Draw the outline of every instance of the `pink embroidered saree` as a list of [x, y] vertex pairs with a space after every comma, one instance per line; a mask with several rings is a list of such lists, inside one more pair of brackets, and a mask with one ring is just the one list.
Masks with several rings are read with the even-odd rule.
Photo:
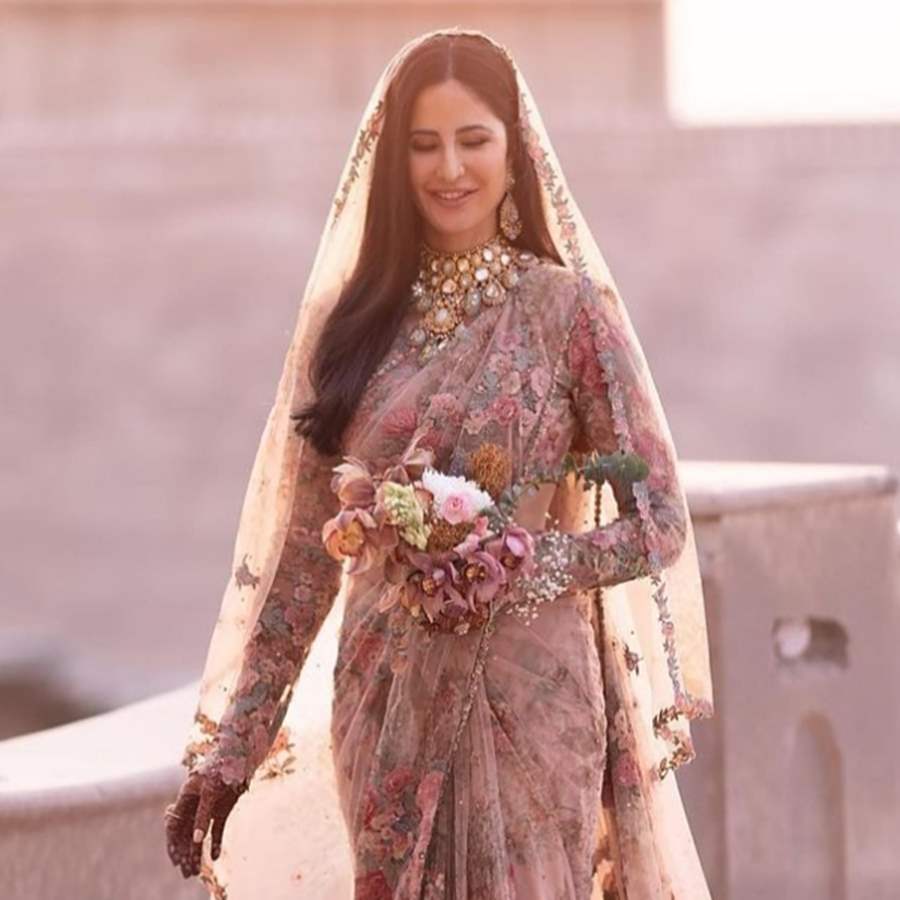
[[[503, 609], [484, 627], [462, 635], [428, 632], [399, 605], [380, 613], [378, 603], [386, 586], [378, 568], [350, 576], [322, 547], [321, 528], [340, 508], [330, 482], [339, 457], [325, 458], [293, 437], [285, 415], [303, 391], [302, 349], [326, 303], [308, 307], [309, 320], [298, 327], [246, 496], [234, 567], [208, 660], [186, 765], [213, 767], [229, 782], [252, 782], [235, 811], [258, 828], [292, 829], [297, 848], [296, 876], [266, 885], [266, 898], [314, 897], [312, 870], [328, 862], [304, 852], [303, 809], [273, 818], [272, 784], [285, 784], [298, 773], [276, 761], [304, 756], [285, 720], [303, 700], [291, 690], [339, 590], [344, 598], [333, 677], [330, 732], [335, 791], [352, 867], [344, 882], [352, 900], [574, 900], [601, 898], [702, 900], [709, 894], [671, 770], [693, 758], [688, 720], [713, 712], [696, 549], [668, 426], [624, 306], [557, 169], [548, 140], [520, 74], [524, 122], [567, 266], [543, 260], [529, 268], [502, 305], [481, 309], [462, 339], [421, 365], [400, 339], [369, 385], [344, 437], [343, 450], [379, 468], [399, 461], [414, 435], [424, 432], [438, 470], [463, 475], [469, 455], [487, 441], [509, 451], [515, 481], [556, 466], [567, 452], [633, 450], [648, 462], [651, 474], [634, 491], [606, 486], [600, 496], [567, 478], [524, 499], [515, 519], [538, 535], [550, 528], [567, 536], [573, 584], [529, 619]], [[356, 193], [374, 142], [388, 68], [372, 100], [339, 190], [330, 226], [333, 247], [351, 245], [355, 231], [340, 233], [339, 217], [365, 200]], [[264, 880], [263, 864], [227, 845], [225, 855], [206, 864], [204, 880], [214, 896], [234, 898], [229, 885]], [[310, 284], [321, 288], [330, 257], [323, 241]]]

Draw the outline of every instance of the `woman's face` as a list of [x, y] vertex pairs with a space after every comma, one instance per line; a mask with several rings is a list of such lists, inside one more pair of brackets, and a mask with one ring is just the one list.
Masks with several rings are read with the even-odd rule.
[[422, 219], [425, 240], [433, 248], [450, 252], [464, 250], [495, 236], [498, 225], [497, 211], [506, 189], [507, 134], [504, 124], [479, 97], [457, 80], [451, 79], [421, 90], [414, 104], [409, 133], [409, 174], [415, 202]]

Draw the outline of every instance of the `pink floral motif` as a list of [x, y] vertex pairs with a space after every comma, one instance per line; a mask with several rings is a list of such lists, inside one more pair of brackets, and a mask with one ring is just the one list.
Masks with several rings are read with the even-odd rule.
[[498, 337], [496, 342], [497, 348], [505, 353], [511, 353], [519, 346], [520, 338], [519, 332], [513, 329], [509, 329], [501, 333]]
[[[412, 567], [398, 562], [380, 585], [377, 578], [351, 578], [339, 663], [335, 741], [344, 744], [336, 770], [360, 832], [355, 846], [356, 900], [389, 900], [402, 880], [417, 893], [440, 877], [425, 855], [445, 772], [433, 770], [452, 758], [444, 755], [473, 691], [497, 692], [488, 698], [498, 714], [471, 717], [479, 755], [493, 732], [496, 758], [478, 762], [493, 765], [498, 776], [519, 765], [534, 746], [555, 747], [559, 767], [533, 767], [534, 786], [550, 795], [572, 781], [563, 774], [601, 773], [592, 710], [583, 691], [596, 689], [580, 655], [562, 643], [548, 647], [540, 614], [532, 624], [532, 638], [516, 632], [513, 648], [542, 656], [541, 678], [522, 684], [513, 665], [504, 695], [503, 677], [467, 680], [479, 642], [462, 637], [443, 660], [444, 637], [433, 639], [410, 627], [410, 610], [397, 603], [381, 615], [381, 596], [397, 598]], [[664, 524], [678, 509], [672, 460], [623, 329], [615, 325], [615, 306], [591, 302], [567, 306], [562, 316], [544, 314], [545, 301], [573, 302], [574, 281], [562, 272], [558, 281], [541, 275], [534, 291], [523, 280], [522, 303], [468, 353], [449, 354], [419, 370], [402, 364], [376, 380], [347, 447], [374, 470], [394, 465], [396, 481], [407, 486], [417, 475], [397, 458], [421, 424], [421, 443], [414, 453], [439, 446], [451, 472], [460, 472], [481, 440], [491, 440], [510, 452], [514, 476], [556, 467], [578, 429], [585, 451], [614, 452], [618, 435], [627, 433], [652, 467], [644, 511], [661, 529], [660, 556], [672, 542]], [[264, 748], [287, 684], [295, 677], [340, 583], [338, 567], [321, 542], [321, 524], [337, 514], [339, 501], [330, 489], [331, 459], [316, 463], [305, 452], [285, 555], [247, 650], [245, 667], [229, 716], [219, 733], [218, 765], [233, 784], [245, 779]], [[587, 562], [572, 562], [570, 574], [586, 583], [616, 583], [646, 574], [649, 565], [636, 516], [620, 504], [620, 520], [573, 537]], [[484, 533], [454, 545], [456, 573], [437, 574], [427, 586], [433, 593], [442, 579], [456, 591], [459, 610], [492, 602], [500, 571], [512, 580], [516, 564], [523, 565], [527, 550], [514, 533], [506, 536], [501, 547], [489, 547]], [[610, 760], [618, 797], [636, 818], [645, 813], [639, 790], [650, 770], [639, 755], [626, 713], [612, 706], [616, 721], [610, 737]], [[483, 791], [484, 806], [469, 808], [471, 871], [491, 879], [485, 898], [503, 884], [503, 872], [490, 869], [497, 843], [516, 834], [479, 833], [477, 825], [495, 822], [497, 798]], [[587, 820], [577, 801], [557, 805], [571, 868], [587, 886], [592, 834], [574, 838]], [[528, 791], [510, 798], [509, 823], [526, 823], [536, 846], [549, 836]], [[562, 855], [510, 853], [518, 880], [541, 876], [548, 865], [565, 865]], [[366, 472], [347, 473], [343, 488], [348, 507], [368, 507]], [[408, 704], [390, 702], [391, 697], [428, 697], [426, 715]], [[568, 741], [569, 721], [554, 734], [554, 708], [562, 718], [581, 717]], [[532, 703], [546, 703], [547, 716], [518, 717]], [[600, 363], [612, 362], [618, 385], [607, 384]], [[567, 232], [568, 212], [561, 202], [557, 225]], [[443, 529], [432, 543], [450, 542], [454, 529]], [[249, 601], [257, 586], [238, 583]], [[247, 562], [255, 573], [261, 564], [251, 556]], [[493, 636], [489, 655], [503, 645]], [[469, 884], [474, 897], [484, 886]]]
[[399, 407], [390, 411], [383, 422], [382, 427], [385, 437], [391, 439], [404, 438], [415, 431], [418, 423], [417, 412], [414, 407]]
[[538, 366], [531, 370], [530, 379], [531, 388], [536, 397], [543, 398], [546, 394], [551, 382], [551, 376], [547, 369], [541, 366]]
[[508, 424], [518, 415], [520, 408], [520, 404], [515, 398], [505, 395], [499, 395], [490, 408], [491, 414], [502, 424]]
[[530, 431], [535, 424], [538, 418], [538, 413], [526, 406], [522, 406], [520, 414], [521, 416], [521, 426], [523, 430], [527, 432]]
[[520, 373], [516, 370], [510, 370], [503, 379], [501, 383], [501, 389], [507, 394], [517, 394], [521, 390], [522, 384]]
[[509, 355], [502, 353], [494, 353], [489, 358], [485, 367], [487, 372], [494, 373], [500, 378], [511, 369], [511, 359]]
[[318, 611], [314, 603], [310, 603], [308, 599], [310, 587], [306, 579], [295, 584], [291, 594], [293, 602], [287, 605], [283, 613], [285, 621], [299, 634], [315, 626], [317, 619]]
[[489, 413], [485, 408], [471, 410], [463, 427], [464, 431], [472, 435], [477, 434], [482, 431], [489, 420]]
[[577, 381], [579, 392], [604, 396], [606, 391], [605, 382], [602, 369], [595, 359], [596, 351], [590, 327], [585, 313], [580, 310], [572, 330], [572, 336], [569, 347], [570, 366]]
[[438, 421], [456, 425], [461, 421], [465, 413], [465, 407], [455, 394], [445, 393], [433, 395], [430, 401], [428, 409], [428, 415]]
[[356, 661], [359, 668], [365, 672], [371, 672], [374, 664], [384, 651], [385, 643], [384, 638], [378, 633], [371, 633], [364, 636], [357, 650], [356, 657]]

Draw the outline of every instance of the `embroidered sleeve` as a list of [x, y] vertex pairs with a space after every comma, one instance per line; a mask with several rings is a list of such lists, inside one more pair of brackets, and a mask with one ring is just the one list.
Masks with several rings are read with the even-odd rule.
[[325, 521], [338, 512], [339, 500], [331, 489], [332, 467], [338, 459], [319, 455], [308, 442], [302, 451], [293, 507], [283, 550], [271, 587], [247, 644], [235, 689], [217, 730], [214, 745], [204, 768], [215, 770], [226, 784], [247, 785], [254, 772], [266, 757], [286, 712], [291, 693], [314, 640], [332, 606], [340, 584], [341, 564], [327, 553], [321, 539], [321, 530]]
[[581, 589], [624, 582], [651, 574], [653, 560], [665, 568], [677, 559], [685, 545], [686, 517], [675, 461], [647, 390], [647, 377], [643, 356], [621, 317], [616, 298], [608, 287], [592, 284], [581, 293], [569, 334], [566, 353], [571, 380], [571, 397], [580, 429], [577, 449], [606, 454], [625, 449], [641, 455], [649, 465], [649, 477], [638, 483], [610, 483], [619, 512], [616, 520], [577, 535], [550, 531], [539, 533], [536, 553], [549, 569], [564, 570], [567, 589]]

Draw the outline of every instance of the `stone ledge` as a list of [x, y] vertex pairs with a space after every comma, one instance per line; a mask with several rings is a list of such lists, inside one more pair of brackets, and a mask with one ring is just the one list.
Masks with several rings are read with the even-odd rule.
[[882, 465], [822, 464], [780, 462], [728, 461], [681, 461], [679, 468], [692, 516], [696, 518], [709, 518], [767, 508], [805, 506], [887, 494], [897, 494], [899, 477], [889, 467]]

